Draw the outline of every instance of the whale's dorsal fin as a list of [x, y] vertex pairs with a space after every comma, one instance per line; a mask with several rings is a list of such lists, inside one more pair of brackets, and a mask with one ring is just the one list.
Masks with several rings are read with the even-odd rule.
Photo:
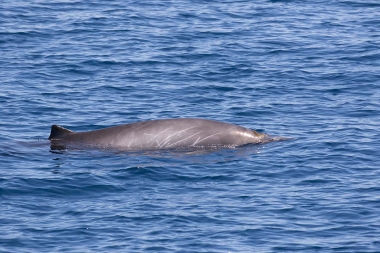
[[51, 129], [51, 133], [48, 139], [50, 140], [53, 139], [58, 139], [68, 134], [73, 133], [74, 132], [70, 130], [57, 125], [52, 125]]

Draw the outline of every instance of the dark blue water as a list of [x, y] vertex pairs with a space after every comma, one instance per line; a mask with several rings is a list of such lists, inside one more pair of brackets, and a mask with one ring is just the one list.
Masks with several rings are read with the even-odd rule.
[[[380, 14], [380, 3], [374, 0], [264, 1], [83, 1], [38, 1], [4, 0], [0, 5], [0, 252], [380, 252]], [[180, 117], [199, 117], [229, 122], [275, 135], [294, 137], [292, 140], [242, 148], [190, 153], [169, 151], [141, 152], [119, 152], [111, 150], [74, 150], [52, 151], [47, 140], [52, 124], [58, 124], [76, 131], [92, 130], [142, 120]]]

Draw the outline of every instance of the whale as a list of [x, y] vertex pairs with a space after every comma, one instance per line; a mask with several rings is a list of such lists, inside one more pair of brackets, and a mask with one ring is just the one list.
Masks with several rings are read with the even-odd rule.
[[228, 123], [208, 119], [194, 118], [177, 118], [173, 119], [163, 119], [144, 121], [121, 125], [95, 130], [83, 132], [75, 132], [57, 125], [52, 125], [49, 139], [53, 146], [59, 146], [63, 147], [73, 145], [107, 148], [114, 148], [126, 150], [150, 150], [154, 149], [191, 148], [233, 148], [249, 144], [261, 144], [286, 139], [281, 137], [275, 137], [240, 126]]

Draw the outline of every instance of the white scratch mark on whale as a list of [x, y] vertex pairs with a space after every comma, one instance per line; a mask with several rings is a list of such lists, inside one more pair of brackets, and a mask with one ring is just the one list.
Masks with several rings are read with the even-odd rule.
[[168, 147], [170, 147], [176, 144], [192, 137], [203, 132], [203, 130], [200, 131], [189, 136], [179, 141], [173, 143], [167, 146]]
[[216, 133], [208, 136], [200, 140], [199, 141], [199, 137], [198, 140], [196, 142], [195, 141], [193, 145], [194, 147], [197, 143], [202, 142], [202, 141], [214, 136], [223, 133], [221, 132], [217, 133]]
[[[167, 128], [153, 136], [152, 138], [147, 141], [150, 142], [154, 139], [156, 138], [161, 134], [169, 130], [171, 127], [169, 127]], [[146, 135], [151, 135], [153, 134], [143, 133]]]
[[196, 141], [191, 145], [193, 146], [197, 145], [195, 144], [199, 142], [200, 138], [199, 136]]
[[181, 133], [196, 127], [197, 126], [193, 126], [188, 128], [187, 128], [176, 132], [172, 134], [170, 134], [159, 143], [158, 144], [160, 148], [164, 146], [169, 142], [170, 142], [171, 138], [176, 135], [179, 135]]

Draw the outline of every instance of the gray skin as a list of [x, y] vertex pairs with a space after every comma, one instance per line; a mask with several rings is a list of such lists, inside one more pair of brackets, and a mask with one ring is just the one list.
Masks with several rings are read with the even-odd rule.
[[264, 143], [281, 139], [272, 138], [265, 134], [239, 126], [227, 123], [211, 120], [191, 118], [181, 118], [177, 119], [165, 119], [140, 122], [111, 127], [87, 132], [74, 132], [53, 124], [49, 138], [54, 144], [73, 144], [134, 150], [157, 149], [165, 149], [185, 147], [235, 147], [247, 144], [255, 144]]

